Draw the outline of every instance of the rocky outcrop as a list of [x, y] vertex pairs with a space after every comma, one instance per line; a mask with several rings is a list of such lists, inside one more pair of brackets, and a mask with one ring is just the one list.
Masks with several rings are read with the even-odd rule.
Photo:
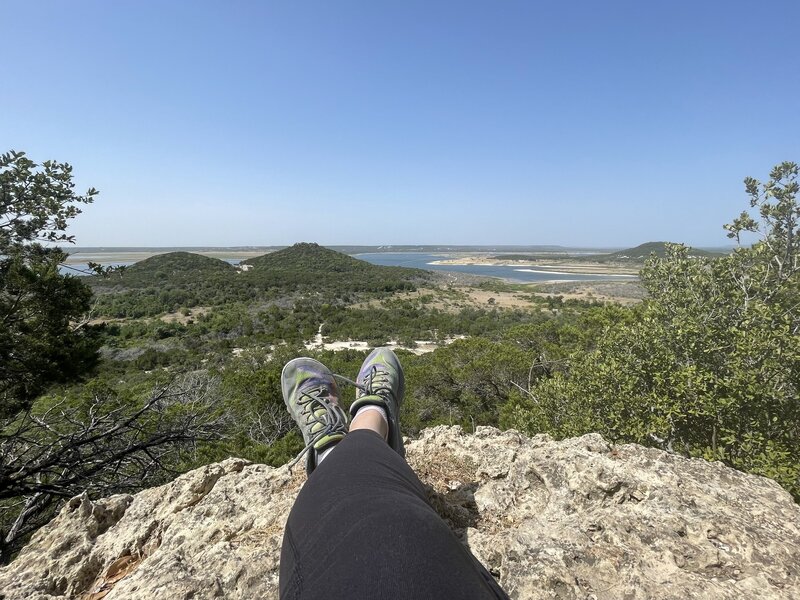
[[[531, 438], [486, 427], [466, 435], [457, 428], [437, 427], [407, 445], [408, 460], [429, 488], [433, 505], [514, 598], [636, 599], [653, 598], [800, 598], [800, 508], [775, 482], [701, 460], [691, 460], [634, 445], [612, 446], [595, 434], [558, 442], [542, 435]], [[300, 469], [274, 468], [231, 459], [190, 472], [166, 485], [136, 494], [93, 500], [83, 496], [72, 499], [46, 528], [40, 531], [14, 561], [0, 571], [0, 589], [5, 600], [71, 598], [96, 599], [209, 598], [277, 598], [278, 561], [283, 528], [294, 498], [305, 478]]]

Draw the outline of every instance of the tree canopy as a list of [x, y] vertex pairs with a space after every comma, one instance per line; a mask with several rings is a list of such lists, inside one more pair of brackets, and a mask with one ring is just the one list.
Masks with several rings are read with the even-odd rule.
[[47, 160], [38, 166], [23, 153], [11, 151], [0, 156], [0, 324], [0, 418], [7, 418], [24, 409], [50, 384], [77, 379], [95, 364], [99, 344], [93, 331], [79, 321], [90, 308], [91, 290], [77, 278], [59, 273], [59, 264], [67, 257], [61, 249], [50, 244], [72, 242], [72, 237], [65, 232], [69, 220], [81, 212], [80, 205], [91, 203], [98, 191], [91, 189], [82, 195], [75, 193], [71, 165]]

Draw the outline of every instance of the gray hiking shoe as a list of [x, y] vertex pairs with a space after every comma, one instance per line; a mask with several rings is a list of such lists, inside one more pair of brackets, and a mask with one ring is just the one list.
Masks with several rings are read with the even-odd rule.
[[354, 417], [358, 409], [366, 405], [376, 405], [385, 409], [388, 417], [389, 429], [387, 443], [404, 458], [405, 454], [400, 427], [399, 411], [403, 401], [404, 389], [404, 375], [402, 367], [397, 357], [391, 349], [383, 347], [374, 349], [362, 364], [357, 379], [356, 399], [349, 409], [350, 415]]
[[290, 465], [290, 470], [306, 453], [306, 471], [309, 476], [316, 466], [317, 453], [341, 441], [348, 432], [348, 417], [339, 405], [339, 391], [332, 372], [320, 362], [310, 358], [301, 357], [291, 360], [284, 366], [281, 377], [281, 384], [284, 401], [288, 409], [301, 431], [306, 447]]

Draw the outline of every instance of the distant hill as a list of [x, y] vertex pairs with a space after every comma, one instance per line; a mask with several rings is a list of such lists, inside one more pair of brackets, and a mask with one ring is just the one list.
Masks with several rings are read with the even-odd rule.
[[252, 265], [253, 269], [267, 269], [275, 271], [294, 271], [301, 270], [313, 273], [325, 273], [330, 272], [353, 273], [370, 271], [376, 266], [342, 253], [326, 248], [315, 243], [299, 243], [290, 247], [243, 261], [242, 264]]
[[246, 278], [260, 281], [264, 286], [292, 289], [308, 288], [312, 290], [330, 289], [355, 291], [388, 291], [414, 288], [413, 282], [431, 278], [431, 274], [423, 270], [400, 267], [392, 267], [375, 265], [313, 243], [298, 243], [288, 248], [243, 261], [242, 265], [251, 265], [252, 268], [243, 274]]
[[180, 309], [184, 307], [215, 305], [247, 298], [246, 292], [236, 285], [238, 275], [235, 267], [224, 261], [188, 252], [180, 251], [153, 256], [106, 277], [95, 276], [87, 278], [97, 297], [98, 314], [119, 317], [132, 317], [151, 316]]
[[[584, 261], [599, 262], [642, 262], [653, 254], [663, 258], [666, 254], [666, 247], [669, 242], [648, 242], [638, 246], [604, 254], [591, 254], [583, 253], [577, 254], [573, 252], [538, 254], [504, 254], [492, 256], [491, 258], [501, 260], [518, 260], [576, 259]], [[716, 257], [723, 256], [725, 252], [713, 252], [690, 247], [690, 256], [699, 257]]]
[[224, 261], [184, 251], [178, 251], [154, 256], [138, 262], [124, 270], [120, 275], [112, 277], [110, 281], [115, 284], [127, 287], [140, 287], [166, 281], [173, 283], [195, 280], [235, 273], [235, 267]]
[[[650, 255], [655, 254], [660, 257], [666, 256], [666, 247], [669, 242], [648, 242], [637, 246], [602, 256], [607, 260], [632, 260], [641, 261], [649, 257]], [[716, 257], [723, 255], [719, 253], [710, 252], [694, 248], [690, 248], [689, 252], [690, 256], [701, 257]]]

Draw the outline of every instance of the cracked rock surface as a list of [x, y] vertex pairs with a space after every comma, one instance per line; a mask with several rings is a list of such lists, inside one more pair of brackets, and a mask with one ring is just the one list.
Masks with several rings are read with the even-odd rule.
[[[432, 505], [496, 577], [512, 598], [612, 599], [757, 598], [800, 598], [800, 508], [775, 482], [697, 459], [687, 459], [634, 445], [611, 446], [595, 434], [557, 442], [542, 434], [529, 439], [515, 432], [480, 426], [473, 435], [454, 427], [436, 427], [407, 444], [407, 459], [429, 488]], [[52, 522], [41, 530], [10, 565], [0, 569], [0, 597], [5, 600], [203, 598], [277, 598], [278, 566], [283, 527], [295, 497], [305, 478], [301, 469], [274, 468], [231, 459], [187, 473], [171, 483], [139, 493], [92, 500], [83, 495], [70, 500]]]

